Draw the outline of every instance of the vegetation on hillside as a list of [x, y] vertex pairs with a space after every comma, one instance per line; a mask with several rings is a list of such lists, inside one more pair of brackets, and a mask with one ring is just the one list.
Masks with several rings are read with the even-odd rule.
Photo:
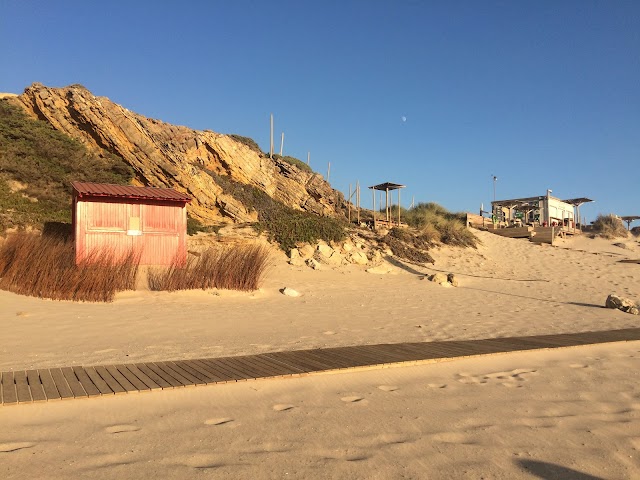
[[212, 172], [208, 172], [225, 193], [233, 197], [258, 214], [258, 221], [256, 228], [260, 231], [266, 231], [272, 239], [287, 253], [299, 243], [314, 243], [321, 239], [328, 242], [342, 240], [345, 236], [346, 223], [332, 217], [321, 217], [311, 213], [295, 210], [271, 198], [267, 193], [252, 186], [236, 182], [226, 176], [221, 176]]
[[[478, 240], [473, 234], [465, 225], [465, 214], [453, 213], [436, 203], [431, 202], [429, 203], [420, 203], [414, 207], [408, 210], [401, 207], [401, 220], [418, 231], [417, 237], [423, 245], [433, 246], [439, 244], [476, 248]], [[397, 205], [392, 207], [392, 214], [397, 216]]]
[[592, 230], [591, 230], [593, 234], [608, 239], [612, 239], [618, 237], [627, 237], [627, 230], [620, 218], [613, 214], [608, 214], [606, 215], [600, 214], [593, 223]]
[[55, 130], [46, 122], [32, 119], [6, 98], [0, 101], [0, 232], [11, 226], [23, 227], [29, 225], [42, 227], [45, 222], [52, 221], [67, 222], [71, 220], [71, 181], [85, 181], [120, 184], [129, 184], [133, 176], [133, 170], [122, 158], [109, 154], [99, 156], [88, 151], [82, 144]]
[[235, 134], [228, 135], [235, 140], [247, 146], [254, 151], [260, 155], [264, 155], [264, 153], [256, 142], [252, 138]]
[[283, 161], [291, 165], [295, 166], [301, 170], [309, 173], [313, 173], [311, 167], [304, 162], [294, 157], [288, 156], [281, 156], [278, 154], [274, 154], [273, 157], [274, 159]]

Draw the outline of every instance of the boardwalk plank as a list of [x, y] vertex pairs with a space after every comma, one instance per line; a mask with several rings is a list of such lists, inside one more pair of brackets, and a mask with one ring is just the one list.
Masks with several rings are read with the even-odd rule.
[[122, 376], [126, 378], [135, 389], [139, 391], [150, 391], [150, 388], [128, 369], [126, 365], [118, 364], [120, 365], [114, 365], [114, 369], [116, 369]]
[[37, 370], [27, 370], [27, 378], [32, 398], [34, 402], [42, 401], [46, 401], [47, 399], [44, 389], [39, 376]]
[[74, 397], [73, 393], [66, 380], [60, 368], [52, 368], [49, 369], [52, 378], [54, 382], [61, 399], [68, 399]]
[[228, 364], [229, 364], [238, 370], [250, 376], [250, 378], [256, 379], [265, 376], [265, 370], [252, 364], [250, 361], [245, 358], [241, 357], [227, 357], [223, 360]]
[[1, 377], [3, 398], [3, 405], [17, 404], [18, 400], [16, 388], [14, 381], [14, 372], [3, 372]]
[[162, 389], [171, 389], [175, 387], [164, 378], [156, 373], [153, 369], [151, 369], [149, 365], [144, 363], [139, 363], [134, 365], [137, 368], [144, 374], [146, 375]]
[[284, 356], [291, 359], [293, 361], [301, 364], [310, 366], [315, 371], [323, 371], [336, 369], [333, 365], [327, 362], [324, 362], [314, 357], [307, 352], [309, 351], [291, 351], [289, 352], [283, 352]]
[[262, 353], [263, 357], [300, 370], [300, 374], [306, 374], [310, 372], [314, 371], [314, 368], [308, 365], [301, 362], [297, 362], [289, 357], [285, 356], [285, 352], [272, 352], [274, 353], [263, 354]]
[[146, 387], [151, 390], [157, 389], [161, 389], [161, 386], [159, 385], [147, 375], [140, 370], [136, 365], [128, 364], [124, 366], [143, 383]]
[[223, 357], [214, 359], [209, 362], [228, 372], [237, 381], [243, 381], [255, 378], [253, 374], [248, 372], [242, 368], [242, 365], [237, 363], [228, 357]]
[[182, 387], [195, 386], [195, 385], [192, 381], [185, 377], [177, 371], [171, 368], [168, 364], [170, 362], [155, 362], [155, 366], [162, 371], [169, 377], [173, 377], [174, 381], [178, 382], [178, 385]]
[[61, 370], [72, 392], [74, 397], [79, 397], [88, 396], [88, 395], [77, 378], [72, 368], [70, 367], [65, 367], [61, 369]]
[[49, 369], [39, 369], [38, 371], [43, 388], [47, 399], [47, 401], [60, 400], [61, 398]]
[[109, 365], [104, 367], [108, 372], [121, 386], [127, 393], [132, 392], [138, 392], [138, 389], [123, 375], [118, 370], [115, 365]]
[[98, 390], [101, 395], [111, 395], [115, 393], [110, 387], [108, 383], [103, 379], [94, 367], [85, 367], [84, 370], [90, 380], [93, 384]]
[[82, 386], [85, 392], [88, 397], [93, 397], [100, 396], [101, 392], [88, 375], [84, 368], [79, 366], [74, 366], [70, 368], [72, 368], [73, 372], [78, 380]]
[[236, 360], [246, 364], [252, 371], [256, 373], [256, 378], [270, 378], [282, 376], [282, 367], [279, 367], [272, 364], [267, 364], [261, 361], [253, 355], [247, 355], [249, 356], [232, 357]]
[[219, 383], [235, 382], [236, 381], [235, 377], [231, 374], [220, 368], [216, 368], [215, 365], [208, 362], [208, 359], [201, 360], [193, 360], [189, 361], [206, 371], [210, 373], [213, 379], [220, 379], [216, 381]]
[[176, 370], [192, 382], [192, 385], [207, 385], [207, 375], [202, 373], [181, 361], [176, 361], [174, 362], [166, 362], [175, 370]]
[[151, 370], [164, 381], [168, 383], [171, 387], [176, 388], [185, 386], [185, 384], [175, 378], [169, 373], [167, 372], [156, 363], [149, 362], [144, 365]]
[[17, 398], [19, 403], [28, 403], [32, 402], [32, 399], [28, 382], [27, 377], [26, 371], [14, 371], [14, 379], [16, 387]]
[[286, 374], [290, 374], [287, 372], [292, 372], [291, 375], [298, 375], [305, 374], [304, 370], [295, 366], [290, 365], [286, 363], [281, 362], [276, 359], [272, 357], [268, 357], [267, 354], [260, 354], [255, 356], [258, 360], [266, 364], [275, 366], [273, 368], [281, 368]]
[[196, 361], [192, 360], [191, 360], [181, 362], [187, 367], [198, 373], [204, 380], [208, 384], [223, 383], [227, 381], [219, 375]]
[[105, 366], [96, 366], [94, 368], [96, 372], [104, 381], [108, 386], [111, 391], [115, 394], [123, 394], [127, 392], [114, 377], [110, 373]]

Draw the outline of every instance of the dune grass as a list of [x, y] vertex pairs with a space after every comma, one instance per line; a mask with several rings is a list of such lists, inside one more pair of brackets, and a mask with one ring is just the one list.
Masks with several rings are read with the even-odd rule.
[[169, 267], [150, 269], [147, 276], [149, 288], [155, 291], [163, 290], [170, 291], [196, 289], [222, 289], [246, 291], [257, 290], [261, 284], [262, 278], [266, 270], [269, 257], [269, 251], [265, 246], [255, 245], [211, 248], [202, 253], [197, 257], [189, 256], [186, 265], [181, 265], [176, 260]]
[[[430, 203], [420, 203], [410, 210], [401, 209], [401, 215], [404, 222], [418, 230], [421, 240], [430, 245], [442, 244], [455, 246], [470, 247], [476, 248], [478, 240], [469, 229], [466, 228], [464, 214], [453, 213], [438, 204], [432, 202]], [[394, 206], [392, 211], [397, 212], [397, 206]]]
[[139, 254], [130, 252], [123, 257], [117, 258], [111, 251], [95, 251], [88, 254], [80, 264], [76, 265], [74, 246], [72, 242], [30, 233], [20, 232], [9, 236], [0, 248], [0, 288], [18, 294], [57, 300], [63, 300], [97, 302], [111, 302], [117, 292], [134, 289], [140, 258]]
[[611, 239], [619, 237], [627, 237], [627, 230], [624, 225], [622, 220], [614, 214], [608, 214], [606, 215], [600, 214], [593, 223], [592, 231], [594, 234], [607, 239]]

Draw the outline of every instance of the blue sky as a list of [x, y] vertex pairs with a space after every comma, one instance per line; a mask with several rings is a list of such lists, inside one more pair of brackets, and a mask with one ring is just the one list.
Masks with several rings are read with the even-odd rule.
[[[253, 137], [266, 152], [269, 148], [269, 114], [274, 113], [277, 151], [281, 132], [285, 133], [284, 153], [305, 160], [309, 150], [313, 169], [325, 175], [331, 161], [331, 185], [345, 193], [358, 179], [363, 187], [387, 181], [405, 184], [402, 203], [435, 201], [454, 211], [474, 211], [493, 200], [493, 174], [499, 199], [546, 194], [546, 189], [563, 198], [587, 196], [597, 201], [580, 209], [592, 221], [598, 213], [640, 214], [640, 3], [636, 1], [421, 1], [417, 0], [269, 1], [70, 1], [0, 0], [0, 91], [19, 93], [34, 81], [57, 87], [77, 83], [138, 113], [172, 123]], [[362, 189], [363, 205], [370, 208], [370, 191]]]

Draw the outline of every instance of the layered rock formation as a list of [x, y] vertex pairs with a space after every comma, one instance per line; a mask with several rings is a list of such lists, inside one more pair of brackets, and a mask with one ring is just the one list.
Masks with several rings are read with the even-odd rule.
[[255, 221], [257, 213], [226, 193], [207, 172], [229, 176], [232, 180], [259, 188], [275, 199], [293, 208], [327, 216], [339, 215], [344, 202], [343, 196], [332, 188], [320, 175], [303, 171], [285, 162], [271, 159], [260, 154], [229, 136], [209, 131], [199, 131], [169, 124], [134, 113], [104, 97], [96, 97], [83, 86], [75, 85], [63, 88], [50, 88], [36, 83], [27, 88], [17, 99], [30, 114], [48, 122], [56, 129], [80, 141], [96, 152], [107, 151], [123, 157], [135, 170], [137, 185], [173, 188], [192, 196], [193, 201], [189, 207], [190, 216], [205, 223], [218, 222], [225, 219], [236, 222]]

